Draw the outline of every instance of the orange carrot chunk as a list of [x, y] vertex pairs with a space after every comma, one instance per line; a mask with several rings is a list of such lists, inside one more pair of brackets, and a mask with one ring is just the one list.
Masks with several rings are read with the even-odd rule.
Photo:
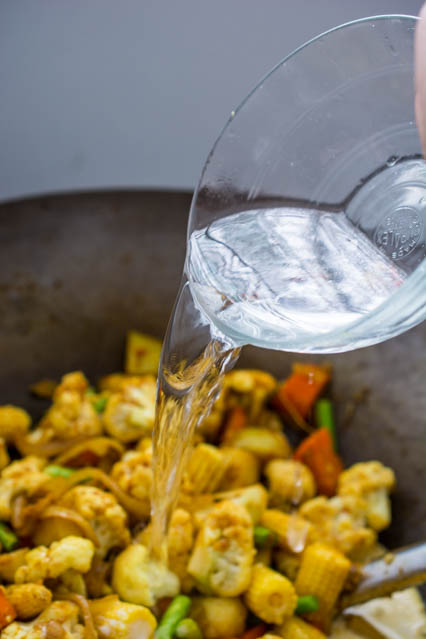
[[292, 373], [279, 387], [276, 395], [273, 401], [275, 408], [280, 412], [288, 412], [288, 404], [291, 404], [302, 418], [306, 419], [311, 412], [316, 401], [330, 380], [330, 372], [328, 367], [321, 366], [313, 364], [296, 362], [292, 367]]
[[225, 443], [227, 444], [231, 443], [236, 434], [247, 425], [247, 415], [243, 408], [239, 406], [235, 406], [229, 413], [226, 419], [224, 427], [222, 433], [221, 438], [221, 443]]
[[12, 622], [16, 617], [16, 612], [14, 608], [5, 595], [2, 589], [0, 589], [0, 630], [4, 628]]
[[320, 428], [303, 441], [294, 453], [293, 458], [303, 463], [310, 468], [316, 481], [318, 493], [330, 497], [336, 494], [338, 479], [343, 469], [343, 463], [339, 456], [335, 453], [331, 436], [329, 431], [325, 428]]

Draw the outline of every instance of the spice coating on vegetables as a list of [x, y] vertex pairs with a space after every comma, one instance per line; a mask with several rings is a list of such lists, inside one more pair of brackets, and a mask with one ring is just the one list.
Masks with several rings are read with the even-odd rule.
[[[379, 461], [361, 461], [345, 470], [337, 448], [336, 426], [327, 392], [332, 370], [326, 365], [295, 364], [289, 377], [281, 383], [263, 370], [234, 370], [226, 375], [223, 389], [210, 414], [201, 424], [183, 477], [179, 501], [170, 522], [168, 534], [168, 566], [161, 562], [151, 545], [150, 500], [152, 485], [152, 432], [155, 408], [155, 376], [162, 344], [132, 330], [127, 343], [125, 373], [116, 373], [101, 379], [95, 389], [80, 371], [65, 374], [58, 384], [50, 383], [52, 404], [37, 425], [23, 409], [10, 405], [0, 406], [0, 639], [189, 639], [330, 638], [339, 595], [350, 586], [350, 569], [367, 559], [376, 550], [378, 533], [391, 524], [390, 494], [395, 484], [395, 474]], [[298, 426], [300, 444], [294, 449], [289, 443], [288, 432]]]

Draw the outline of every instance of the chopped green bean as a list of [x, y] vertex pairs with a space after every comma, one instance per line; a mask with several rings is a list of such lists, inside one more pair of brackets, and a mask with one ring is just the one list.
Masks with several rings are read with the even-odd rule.
[[175, 632], [175, 636], [179, 639], [203, 639], [203, 636], [199, 626], [193, 619], [189, 618], [185, 618], [179, 622], [176, 628]]
[[273, 546], [275, 543], [275, 536], [273, 532], [267, 528], [260, 526], [255, 526], [254, 531], [254, 540], [256, 547], [261, 549]]
[[2, 522], [0, 522], [0, 541], [2, 545], [6, 551], [10, 551], [14, 549], [18, 544], [18, 539], [14, 532], [5, 524]]
[[333, 413], [333, 408], [332, 403], [329, 399], [321, 398], [316, 402], [315, 407], [315, 417], [316, 423], [318, 428], [325, 427], [329, 432], [333, 443], [334, 448], [337, 452], [338, 445], [337, 444], [337, 436], [334, 418]]
[[44, 468], [44, 472], [52, 477], [60, 477], [67, 478], [71, 476], [75, 471], [70, 468], [57, 465], [49, 465]]
[[177, 595], [172, 601], [166, 611], [163, 615], [155, 632], [155, 639], [172, 639], [178, 624], [187, 616], [191, 607], [191, 599], [184, 595]]
[[105, 409], [108, 399], [107, 397], [100, 397], [100, 398], [96, 400], [93, 404], [93, 406], [97, 413], [102, 413]]
[[298, 599], [296, 610], [295, 609], [296, 614], [303, 614], [312, 612], [316, 612], [320, 608], [318, 598], [313, 595], [307, 595], [305, 596], [300, 596]]

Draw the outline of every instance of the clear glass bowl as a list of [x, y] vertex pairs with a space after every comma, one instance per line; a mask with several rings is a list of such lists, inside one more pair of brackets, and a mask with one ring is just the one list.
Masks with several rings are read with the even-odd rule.
[[[414, 116], [414, 35], [417, 17], [390, 15], [366, 18], [337, 27], [313, 39], [284, 59], [257, 86], [232, 114], [209, 155], [193, 198], [188, 229], [189, 245], [185, 270], [196, 304], [220, 330], [238, 344], [251, 344], [283, 350], [318, 352], [338, 352], [383, 341], [416, 325], [426, 317], [426, 272], [425, 249], [426, 206], [426, 170]], [[223, 222], [239, 212], [242, 232], [254, 215], [261, 226], [269, 230], [283, 209], [293, 209], [304, 221], [305, 251], [291, 281], [283, 275], [290, 270], [285, 260], [273, 269], [282, 271], [272, 296], [266, 303], [261, 291], [265, 272], [250, 290], [241, 278], [238, 242]], [[362, 291], [364, 281], [375, 284], [364, 289], [364, 299], [351, 297], [351, 280], [341, 264], [356, 257], [363, 246], [375, 253], [370, 264], [368, 255], [364, 260], [362, 279], [353, 283]], [[324, 219], [350, 226], [360, 241], [355, 248], [349, 237], [338, 247], [342, 260], [326, 251], [336, 250], [337, 234], [328, 228], [328, 249], [318, 240]], [[328, 291], [309, 302], [309, 285], [312, 278], [322, 278], [335, 287], [328, 299]], [[197, 238], [208, 232], [215, 237], [216, 246], [225, 239], [230, 259], [199, 244]], [[242, 242], [262, 262], [264, 236], [256, 230]], [[345, 303], [351, 312], [332, 321], [334, 311], [346, 294]], [[381, 290], [382, 265], [393, 284]], [[307, 273], [311, 255], [315, 252], [315, 268]], [[286, 232], [286, 221], [280, 225], [280, 232]], [[306, 216], [313, 218], [306, 226]], [[346, 288], [338, 289], [343, 280]]]

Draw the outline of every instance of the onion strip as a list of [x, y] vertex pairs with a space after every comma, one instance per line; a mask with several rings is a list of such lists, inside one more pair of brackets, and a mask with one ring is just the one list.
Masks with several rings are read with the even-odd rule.
[[55, 518], [68, 520], [76, 525], [81, 529], [83, 536], [89, 539], [97, 546], [99, 546], [99, 541], [90, 523], [79, 514], [73, 510], [59, 506], [51, 505], [46, 508], [40, 515], [40, 519], [51, 519]]
[[59, 593], [54, 595], [54, 599], [68, 600], [76, 604], [80, 609], [83, 619], [85, 630], [85, 639], [99, 639], [98, 633], [96, 629], [87, 599], [81, 595], [73, 593]]
[[33, 455], [48, 458], [62, 453], [70, 447], [82, 442], [82, 438], [81, 437], [68, 440], [60, 440], [42, 441], [33, 443], [28, 440], [28, 435], [20, 435], [15, 437], [14, 443], [23, 457]]
[[104, 457], [113, 452], [117, 455], [117, 459], [120, 459], [124, 452], [124, 447], [119, 442], [107, 437], [95, 437], [76, 444], [69, 450], [67, 450], [59, 455], [54, 461], [55, 464], [66, 466], [70, 460], [71, 461], [83, 452], [89, 451], [94, 453], [100, 458]]

